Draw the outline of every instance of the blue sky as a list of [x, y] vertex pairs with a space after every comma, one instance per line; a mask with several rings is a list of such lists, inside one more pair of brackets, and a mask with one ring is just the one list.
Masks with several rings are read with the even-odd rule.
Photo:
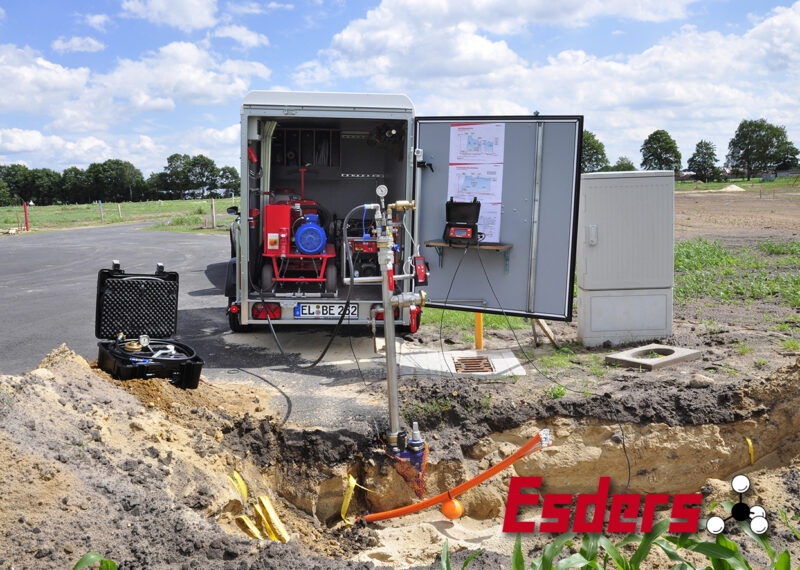
[[740, 119], [762, 118], [786, 126], [790, 139], [800, 145], [800, 81], [800, 3], [669, 0], [370, 0], [125, 0], [0, 2], [0, 162], [61, 169], [114, 158], [128, 159], [146, 173], [161, 170], [172, 152], [205, 153], [222, 165], [237, 165], [239, 102], [250, 89], [408, 93], [420, 114], [580, 114], [602, 142], [612, 163], [623, 154], [639, 165], [641, 141], [653, 130], [666, 129], [679, 143], [684, 165], [701, 138], [714, 142], [721, 163]]

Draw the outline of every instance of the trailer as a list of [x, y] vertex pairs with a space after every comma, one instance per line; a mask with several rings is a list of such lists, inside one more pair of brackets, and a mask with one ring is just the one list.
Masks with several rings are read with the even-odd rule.
[[[391, 284], [393, 322], [411, 333], [419, 327], [423, 309], [414, 296], [422, 286], [428, 289], [428, 305], [463, 310], [566, 320], [571, 319], [582, 116], [416, 117], [412, 102], [406, 95], [256, 91], [246, 95], [241, 108], [241, 209], [230, 210], [238, 216], [231, 228], [231, 254], [225, 288], [230, 328], [238, 333], [262, 325], [331, 325], [336, 324], [381, 326], [384, 320], [383, 263]], [[479, 211], [467, 203], [481, 202]]]

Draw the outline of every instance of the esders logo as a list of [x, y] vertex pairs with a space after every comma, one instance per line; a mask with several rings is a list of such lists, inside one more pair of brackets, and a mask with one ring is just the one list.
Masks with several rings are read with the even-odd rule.
[[718, 516], [713, 516], [708, 519], [706, 529], [709, 533], [716, 535], [722, 533], [725, 529], [726, 521], [732, 518], [739, 522], [748, 521], [751, 529], [755, 534], [760, 535], [765, 533], [769, 529], [769, 524], [766, 518], [766, 511], [760, 506], [756, 505], [751, 507], [744, 503], [743, 496], [750, 488], [750, 480], [744, 475], [738, 475], [731, 480], [731, 485], [734, 491], [739, 494], [739, 502], [733, 505], [730, 516], [724, 519]]
[[[539, 505], [542, 497], [535, 493], [523, 493], [523, 489], [540, 488], [542, 483], [542, 477], [511, 477], [503, 528], [504, 532], [527, 532], [562, 533], [571, 530], [577, 533], [599, 533], [605, 530], [610, 533], [650, 532], [653, 527], [656, 507], [671, 505], [671, 523], [668, 530], [673, 533], [696, 532], [699, 527], [700, 508], [702, 497], [701, 493], [669, 495], [665, 493], [640, 495], [636, 494], [614, 494], [609, 497], [610, 477], [599, 478], [598, 492], [591, 494], [578, 494], [577, 498], [572, 494], [545, 494], [541, 503], [541, 522], [537, 526], [536, 522], [517, 520], [520, 505]], [[610, 508], [607, 528], [605, 528], [605, 514], [609, 506], [610, 497]], [[587, 520], [590, 507], [595, 507], [591, 519]], [[643, 506], [641, 518], [638, 513]]]

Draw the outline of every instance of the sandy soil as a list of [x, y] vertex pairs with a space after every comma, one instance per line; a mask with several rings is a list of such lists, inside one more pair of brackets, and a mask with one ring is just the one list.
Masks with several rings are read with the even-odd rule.
[[[277, 424], [267, 404], [273, 395], [266, 386], [201, 383], [199, 390], [183, 391], [161, 381], [115, 381], [64, 347], [52, 351], [34, 371], [22, 376], [0, 376], [0, 533], [0, 568], [66, 568], [91, 549], [108, 555], [126, 568], [308, 568], [433, 567], [446, 538], [458, 564], [478, 547], [486, 550], [469, 568], [508, 568], [513, 538], [500, 531], [509, 477], [543, 475], [545, 492], [585, 492], [595, 490], [598, 474], [612, 476], [612, 491], [651, 492], [703, 492], [706, 504], [735, 498], [728, 481], [736, 473], [748, 473], [754, 487], [744, 499], [767, 510], [772, 545], [800, 560], [800, 542], [779, 518], [778, 510], [800, 513], [800, 360], [781, 348], [780, 341], [797, 332], [796, 311], [772, 300], [726, 305], [702, 298], [675, 308], [675, 334], [662, 342], [703, 350], [702, 359], [654, 372], [597, 366], [605, 350], [589, 351], [573, 345], [569, 364], [551, 374], [572, 391], [557, 399], [545, 395], [552, 382], [526, 364], [528, 375], [497, 382], [456, 377], [403, 379], [400, 397], [403, 414], [418, 420], [432, 445], [426, 478], [428, 496], [449, 489], [505, 458], [545, 426], [554, 433], [555, 446], [526, 458], [496, 478], [461, 496], [466, 516], [451, 523], [435, 508], [403, 519], [347, 528], [338, 517], [349, 474], [375, 493], [356, 490], [349, 516], [400, 506], [417, 500], [383, 452], [375, 433]], [[762, 239], [799, 239], [800, 194], [780, 194], [774, 198], [741, 193], [678, 194], [675, 204], [678, 240], [700, 235], [747, 248]], [[248, 539], [232, 520], [242, 507], [227, 477], [236, 469], [247, 480], [251, 496], [269, 495], [293, 538], [288, 545]], [[521, 348], [534, 359], [551, 351], [549, 346], [534, 347], [530, 331], [488, 333], [486, 347]], [[725, 535], [739, 543], [754, 568], [768, 565], [762, 549], [731, 524]], [[429, 322], [406, 342], [438, 345], [438, 328]], [[525, 558], [539, 554], [550, 536], [524, 536]], [[384, 398], [381, 382], [364, 382], [350, 388], [369, 398]], [[575, 343], [575, 323], [552, 323], [559, 341]], [[655, 551], [647, 561], [650, 568], [670, 567], [666, 558]], [[459, 338], [449, 338], [447, 348], [471, 348]], [[754, 445], [754, 464], [750, 465], [747, 437]], [[742, 340], [753, 350], [742, 355]], [[773, 325], [788, 324], [788, 332]]]

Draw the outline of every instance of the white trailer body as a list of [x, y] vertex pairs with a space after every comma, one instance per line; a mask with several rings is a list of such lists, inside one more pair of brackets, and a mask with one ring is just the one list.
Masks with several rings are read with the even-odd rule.
[[[376, 186], [387, 186], [386, 204], [416, 200], [417, 210], [395, 215], [406, 218], [396, 239], [396, 293], [414, 291], [414, 256], [424, 256], [430, 265], [429, 296], [432, 306], [563, 320], [571, 319], [582, 117], [416, 117], [412, 103], [406, 95], [337, 93], [253, 92], [245, 97], [241, 112], [241, 217], [232, 227], [232, 254], [226, 287], [232, 326], [267, 325], [266, 312], [275, 325], [336, 324], [349, 296], [350, 306], [343, 324], [380, 324], [382, 305], [380, 273], [373, 265], [369, 240], [370, 212], [358, 211], [343, 228], [344, 217], [358, 205], [377, 202]], [[502, 201], [495, 205], [497, 238], [494, 243], [465, 249], [441, 244], [445, 205], [453, 186], [450, 131], [458, 124], [502, 125], [506, 152], [500, 159]], [[307, 233], [328, 242], [312, 254], [302, 255], [303, 240], [299, 230], [314, 223]], [[412, 307], [395, 309], [397, 324], [414, 330], [419, 321]], [[271, 221], [274, 212], [289, 217], [287, 236]], [[356, 283], [350, 290], [351, 277], [346, 252], [353, 252]]]

